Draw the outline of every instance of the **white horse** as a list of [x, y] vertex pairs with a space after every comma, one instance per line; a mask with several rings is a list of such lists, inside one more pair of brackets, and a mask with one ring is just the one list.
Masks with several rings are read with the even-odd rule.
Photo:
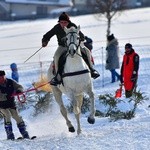
[[[65, 28], [66, 35], [67, 55], [66, 62], [64, 67], [63, 80], [63, 86], [62, 84], [57, 86], [51, 86], [55, 98], [60, 108], [60, 110], [62, 114], [66, 121], [66, 123], [70, 132], [75, 132], [75, 129], [68, 118], [67, 113], [67, 111], [64, 105], [62, 98], [62, 93], [64, 93], [69, 97], [72, 102], [73, 106], [73, 111], [75, 115], [77, 123], [77, 134], [81, 134], [80, 119], [81, 108], [83, 101], [83, 96], [86, 92], [89, 96], [91, 104], [90, 109], [90, 113], [88, 118], [88, 122], [92, 124], [96, 123], [95, 122], [95, 106], [93, 88], [90, 72], [88, 67], [83, 59], [81, 55], [80, 46], [80, 41], [79, 34], [80, 26], [76, 27], [78, 28], [73, 27], [69, 28], [70, 29]], [[52, 63], [48, 71], [48, 79], [51, 80], [54, 76], [53, 74]]]

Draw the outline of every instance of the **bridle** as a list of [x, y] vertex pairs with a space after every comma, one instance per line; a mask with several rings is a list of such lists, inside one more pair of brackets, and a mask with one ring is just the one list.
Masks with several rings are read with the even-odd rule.
[[[77, 53], [79, 52], [77, 51], [79, 47], [81, 42], [80, 38], [77, 33], [77, 32], [72, 31], [72, 32], [67, 33], [66, 35], [66, 39], [65, 40], [68, 53], [69, 54], [72, 56], [76, 53], [77, 55], [81, 55]], [[75, 38], [74, 34], [78, 35], [77, 36], [77, 40], [79, 40], [79, 42], [77, 43], [75, 43]], [[74, 47], [72, 50], [71, 47], [73, 45], [75, 46], [75, 50]], [[67, 41], [68, 39], [70, 42], [68, 44]], [[70, 34], [69, 39], [68, 38], [68, 34], [69, 36]]]
[[[67, 53], [66, 57], [67, 57], [70, 55], [73, 59], [74, 55], [75, 54], [76, 54], [80, 57], [82, 57], [81, 53], [78, 52], [78, 50], [80, 46], [81, 41], [79, 36], [77, 32], [73, 31], [68, 32], [66, 33], [66, 37], [65, 41], [67, 49]], [[89, 70], [87, 69], [83, 69], [85, 70], [81, 70], [73, 72], [64, 73], [62, 74], [62, 78], [70, 76], [74, 76], [84, 74], [89, 73]], [[73, 35], [76, 34], [76, 36]], [[69, 43], [68, 41], [69, 39]], [[76, 38], [78, 39], [75, 39]], [[79, 42], [76, 42], [77, 41]]]

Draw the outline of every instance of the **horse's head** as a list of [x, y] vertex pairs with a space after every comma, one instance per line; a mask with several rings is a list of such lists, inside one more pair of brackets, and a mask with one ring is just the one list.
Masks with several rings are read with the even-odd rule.
[[75, 27], [67, 28], [65, 26], [64, 30], [66, 33], [66, 45], [68, 49], [68, 52], [73, 58], [74, 54], [78, 53], [77, 52], [80, 44], [80, 40], [79, 33], [80, 27], [79, 25], [76, 29]]

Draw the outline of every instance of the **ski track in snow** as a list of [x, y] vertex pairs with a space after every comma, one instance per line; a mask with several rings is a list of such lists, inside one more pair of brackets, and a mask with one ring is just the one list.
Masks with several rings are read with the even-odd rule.
[[[60, 129], [59, 135], [51, 134], [53, 135], [42, 136], [36, 137], [38, 138], [34, 140], [30, 140], [10, 141], [4, 140], [0, 141], [0, 148], [2, 148], [5, 150], [32, 150], [36, 149], [41, 150], [75, 150], [80, 148], [83, 150], [110, 150], [110, 148], [113, 150], [134, 150], [132, 149], [139, 150], [148, 150], [149, 145], [150, 133], [149, 126], [147, 123], [147, 119], [142, 121], [137, 119], [123, 121], [113, 122], [108, 122], [107, 118], [103, 119], [104, 118], [97, 118], [96, 121], [95, 125], [90, 125], [86, 122], [86, 118], [82, 118], [81, 120], [82, 124], [84, 122], [82, 130], [83, 130], [82, 134], [80, 135], [76, 135], [76, 133], [62, 132]], [[145, 133], [147, 134], [142, 134]]]

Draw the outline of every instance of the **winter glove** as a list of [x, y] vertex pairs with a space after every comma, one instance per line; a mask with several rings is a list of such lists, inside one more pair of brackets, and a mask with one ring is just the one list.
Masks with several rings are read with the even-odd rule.
[[46, 47], [48, 43], [49, 42], [42, 42], [42, 47]]
[[131, 81], [134, 82], [137, 80], [137, 75], [136, 71], [133, 71], [133, 73], [131, 77]]
[[48, 41], [42, 41], [42, 47], [46, 47], [48, 43]]

